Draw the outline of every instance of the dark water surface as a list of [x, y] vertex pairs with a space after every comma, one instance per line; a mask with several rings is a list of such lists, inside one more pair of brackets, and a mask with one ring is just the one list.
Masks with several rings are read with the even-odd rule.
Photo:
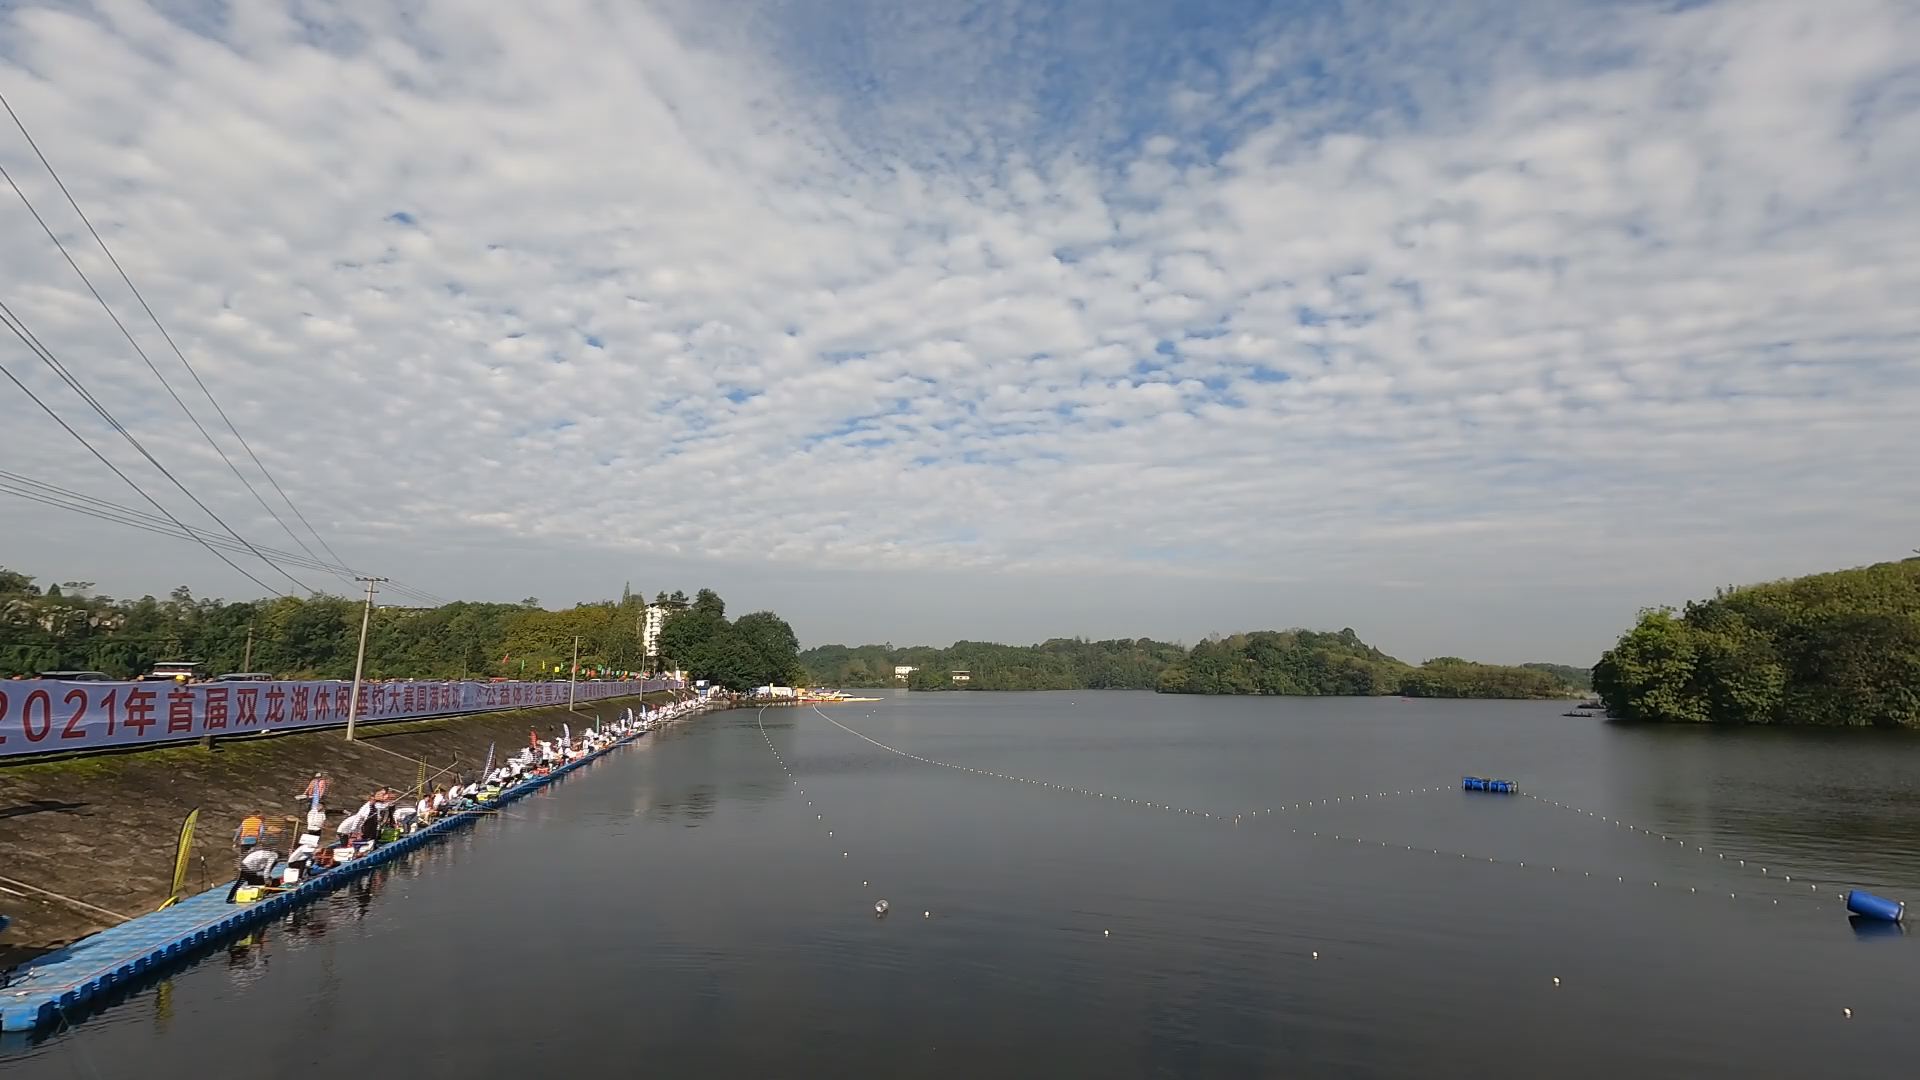
[[[645, 742], [266, 931], [263, 944], [214, 956], [49, 1039], [0, 1047], [0, 1076], [470, 1076], [516, 1075], [903, 1076], [1910, 1076], [1920, 1072], [1920, 949], [1913, 937], [1860, 934], [1834, 897], [1849, 884], [1920, 901], [1920, 740], [1877, 733], [1643, 729], [1559, 717], [1560, 704], [1172, 698], [1143, 693], [895, 695], [875, 705], [766, 710], [725, 712]], [[1104, 798], [913, 761], [838, 729], [827, 715], [897, 749], [957, 765], [1107, 793]], [[1462, 772], [1516, 779], [1538, 799], [1461, 793]]]

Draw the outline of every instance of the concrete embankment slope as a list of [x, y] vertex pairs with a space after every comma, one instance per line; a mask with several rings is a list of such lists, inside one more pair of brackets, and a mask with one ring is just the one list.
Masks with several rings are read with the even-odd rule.
[[[609, 718], [636, 699], [602, 700], [571, 714], [561, 707], [362, 727], [351, 744], [340, 729], [220, 742], [212, 750], [196, 745], [0, 767], [0, 911], [14, 922], [0, 938], [0, 968], [117, 922], [110, 916], [26, 888], [44, 889], [126, 917], [152, 910], [165, 899], [171, 884], [180, 823], [195, 806], [201, 810], [187, 882], [193, 890], [230, 878], [234, 871], [233, 832], [247, 813], [259, 811], [270, 821], [298, 817], [306, 807], [297, 797], [316, 770], [326, 770], [332, 785], [327, 802], [335, 820], [382, 783], [402, 791], [414, 786], [421, 758], [432, 772], [453, 764], [469, 775], [480, 770], [491, 742], [503, 757], [526, 745], [529, 727], [551, 739], [565, 722], [578, 730], [593, 723], [594, 709]], [[665, 701], [671, 694], [646, 694], [648, 702]], [[451, 783], [452, 773], [443, 773], [436, 782]]]

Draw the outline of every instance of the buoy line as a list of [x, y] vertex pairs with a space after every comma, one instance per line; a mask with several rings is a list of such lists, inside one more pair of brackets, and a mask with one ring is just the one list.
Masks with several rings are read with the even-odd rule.
[[1705, 845], [1693, 843], [1681, 837], [1625, 822], [1614, 817], [1531, 793], [1522, 793], [1537, 803], [1548, 805], [1664, 843], [1674, 843], [1684, 850], [1691, 848], [1696, 855], [1715, 855], [1715, 862], [1734, 868], [1755, 871], [1768, 879], [1807, 885], [1809, 892], [1821, 892], [1824, 885], [1826, 894], [1831, 894], [1844, 903], [1846, 883], [1786, 873], [1779, 862], [1757, 857], [1742, 857], [1715, 849], [1710, 851]]
[[[1544, 867], [1552, 877], [1601, 881], [1610, 876], [1620, 885], [1643, 885], [1671, 894], [1712, 897], [1723, 894], [1729, 901], [1744, 901], [1766, 909], [1781, 907], [1781, 897], [1752, 893], [1711, 885], [1687, 884], [1670, 880], [1665, 883], [1651, 878], [1627, 881], [1624, 875], [1594, 872], [1565, 864], [1502, 858], [1442, 848], [1385, 841], [1325, 830], [1305, 830], [1295, 826], [1289, 833], [1308, 839], [1355, 846], [1373, 850], [1390, 850], [1476, 865], [1495, 865], [1536, 872]], [[1832, 911], [1815, 897], [1788, 895], [1786, 909], [1801, 911]], [[1821, 899], [1834, 893], [1830, 890], [1814, 894]]]
[[[1724, 891], [1729, 902], [1745, 901], [1750, 905], [1759, 904], [1765, 909], [1781, 907], [1781, 898], [1720, 889], [1712, 886], [1684, 885], [1670, 881], [1665, 885], [1654, 879], [1627, 881], [1624, 875], [1598, 873], [1556, 863], [1509, 859], [1365, 838], [1309, 828], [1304, 838], [1380, 850], [1397, 850], [1445, 860], [1537, 871], [1544, 865], [1550, 876], [1603, 881], [1612, 875], [1616, 885], [1640, 885], [1699, 898], [1711, 898]], [[1172, 812], [1178, 812], [1238, 824], [1243, 815], [1210, 814], [1021, 776], [965, 766], [904, 751], [873, 738], [834, 719], [815, 707], [814, 711], [836, 727], [884, 751], [916, 762], [985, 777]], [[1244, 812], [1249, 817], [1263, 812], [1270, 816], [1289, 811], [1399, 796], [1458, 790], [1454, 784], [1330, 797]], [[1817, 905], [1789, 896], [1787, 910], [1811, 911]], [[1557, 990], [1563, 986], [1561, 976], [1551, 976], [1550, 986]], [[1321, 952], [1317, 949], [1307, 952], [1311, 962], [1321, 961]], [[1102, 940], [1112, 939], [1111, 928], [1100, 931]], [[1852, 1019], [1852, 1008], [1842, 1009], [1844, 1019]], [[1300, 827], [1291, 827], [1289, 835], [1301, 835]]]
[[[913, 761], [980, 776], [1209, 819], [1239, 824], [1242, 818], [1262, 813], [1259, 809], [1238, 814], [1217, 814], [1097, 791], [948, 762], [909, 752], [877, 740], [843, 723], [814, 707], [815, 712], [834, 726], [882, 750]], [[1538, 870], [1541, 863], [1363, 838], [1330, 831], [1292, 827], [1289, 834], [1380, 849], [1399, 849], [1483, 865], [1501, 865], [1526, 870]], [[1267, 815], [1379, 798], [1457, 790], [1452, 784], [1433, 787], [1329, 797], [1263, 809]], [[1740, 899], [1739, 889], [1723, 890], [1715, 886], [1685, 885], [1670, 880], [1664, 888], [1689, 896], [1725, 894], [1731, 902]], [[1606, 876], [1615, 876], [1617, 884], [1627, 884], [1624, 875], [1602, 874], [1549, 862], [1546, 866], [1550, 875], [1604, 880]], [[1769, 901], [1766, 907], [1780, 906], [1778, 897], [1748, 894], [1749, 901]], [[1648, 877], [1644, 882], [1649, 888], [1662, 889], [1660, 881]], [[1804, 910], [1806, 905], [1796, 901], [1787, 906]], [[1825, 895], [1836, 895], [1844, 901], [1844, 893], [1836, 894], [1830, 888]]]
[[1434, 793], [1453, 790], [1451, 786], [1441, 786], [1349, 794], [1235, 812], [1214, 812], [1087, 789], [1075, 786], [962, 765], [908, 752], [875, 739], [838, 721], [815, 706], [813, 711], [841, 730], [857, 737], [882, 750], [916, 762], [974, 775], [1115, 802], [1119, 804], [1176, 813], [1233, 825], [1265, 815], [1269, 817], [1282, 813], [1347, 802]]
[[[771, 740], [764, 726], [763, 718], [766, 706], [761, 706], [755, 714], [756, 725], [768, 749], [781, 769], [790, 787], [794, 788], [803, 798], [807, 793]], [[862, 889], [873, 894], [872, 911], [876, 918], [885, 918], [891, 909], [891, 901], [872, 892], [873, 888], [871, 878], [863, 878], [860, 883]], [[816, 811], [816, 827], [823, 829], [828, 839], [844, 844], [844, 840], [835, 836], [836, 831], [828, 826], [824, 819], [824, 813]], [[851, 865], [852, 859], [850, 845], [839, 848], [841, 860]], [[807, 799], [806, 808], [814, 808], [813, 800]], [[922, 916], [930, 919], [932, 913], [928, 910]]]

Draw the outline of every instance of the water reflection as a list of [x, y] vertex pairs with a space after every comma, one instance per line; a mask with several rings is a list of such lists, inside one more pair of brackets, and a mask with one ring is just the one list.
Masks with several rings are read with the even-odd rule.
[[1849, 924], [1856, 937], [1863, 940], [1897, 939], [1905, 936], [1906, 930], [1903, 923], [1855, 915], [1849, 915]]

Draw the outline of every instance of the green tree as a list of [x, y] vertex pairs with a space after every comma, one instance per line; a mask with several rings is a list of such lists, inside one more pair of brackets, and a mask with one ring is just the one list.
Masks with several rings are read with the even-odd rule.
[[1671, 722], [1786, 723], [1849, 726], [1920, 726], [1920, 560], [1908, 560], [1718, 591], [1712, 598], [1689, 604], [1679, 616], [1669, 611], [1646, 612], [1594, 668], [1594, 688], [1613, 715], [1631, 719]]

